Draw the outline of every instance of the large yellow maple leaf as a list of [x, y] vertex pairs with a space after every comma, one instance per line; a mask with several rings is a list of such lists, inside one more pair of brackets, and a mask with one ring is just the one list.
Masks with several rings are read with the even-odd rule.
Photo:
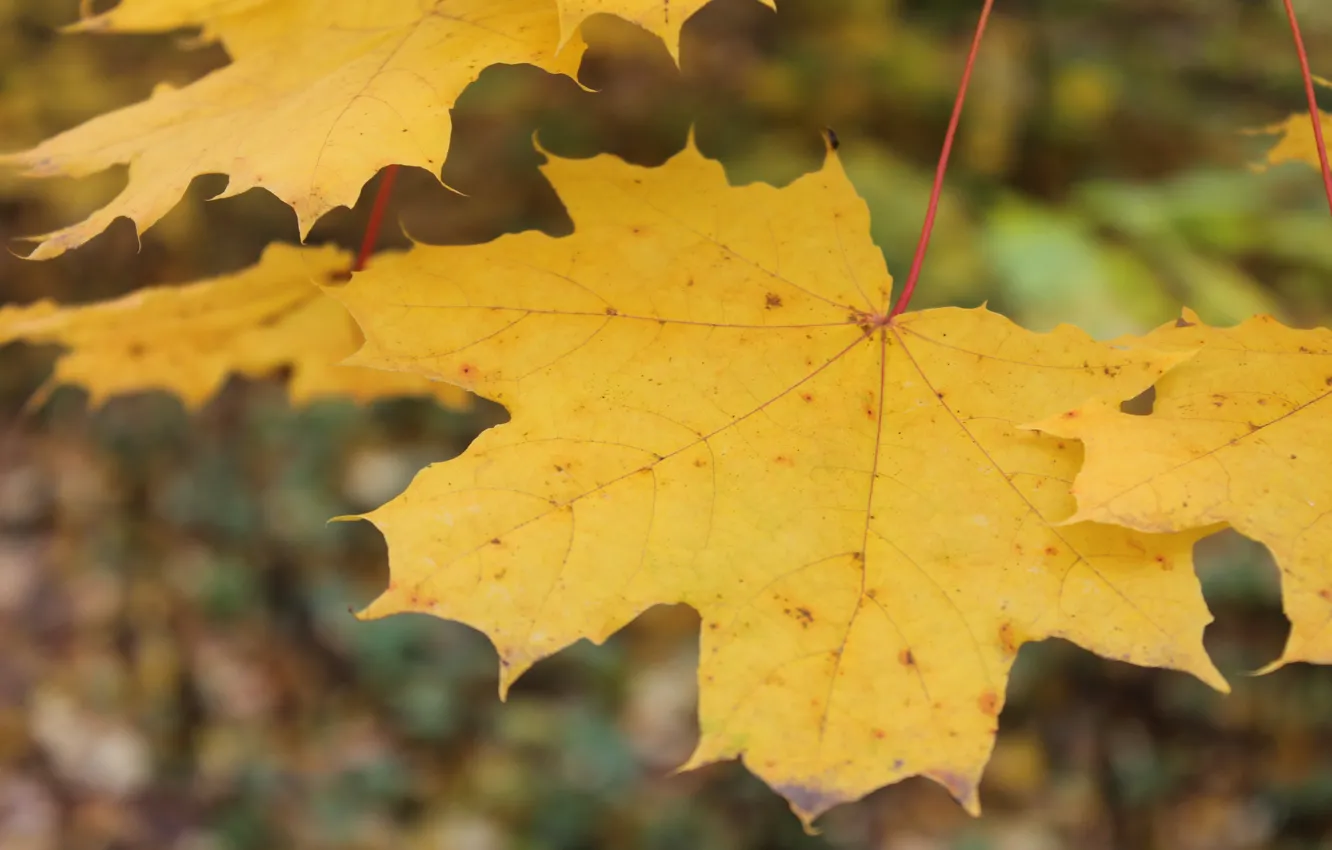
[[722, 169], [690, 148], [660, 168], [642, 170], [607, 156], [587, 161], [551, 160], [544, 168], [576, 224], [572, 237], [522, 233], [477, 246], [424, 248], [379, 259], [334, 295], [350, 308], [367, 338], [354, 363], [418, 372], [458, 384], [508, 406], [513, 421], [483, 433], [461, 458], [423, 470], [403, 495], [365, 516], [387, 536], [391, 583], [363, 616], [418, 610], [482, 629], [499, 649], [502, 690], [533, 663], [583, 637], [600, 642], [654, 603], [688, 603], [701, 614], [700, 707], [702, 738], [689, 766], [737, 756], [784, 795], [806, 823], [830, 806], [914, 774], [933, 777], [973, 811], [1016, 651], [1024, 642], [1058, 635], [1111, 658], [1184, 670], [1224, 689], [1200, 642], [1207, 614], [1190, 564], [1194, 534], [1157, 536], [1087, 523], [1060, 528], [1074, 506], [1067, 487], [1081, 460], [1079, 445], [1017, 427], [1099, 393], [1136, 394], [1180, 356], [1113, 349], [1066, 325], [1048, 335], [1031, 334], [988, 310], [943, 309], [885, 319], [891, 280], [869, 234], [868, 213], [836, 160], [787, 187], [727, 187]]
[[124, 0], [110, 11], [82, 21], [76, 29], [121, 32], [159, 31], [193, 25], [225, 47], [233, 62], [183, 88], [159, 86], [149, 99], [98, 117], [27, 150], [0, 157], [0, 165], [21, 168], [28, 177], [86, 176], [116, 165], [129, 165], [129, 185], [110, 203], [75, 225], [41, 236], [31, 258], [50, 258], [90, 240], [120, 215], [132, 219], [140, 231], [154, 224], [178, 201], [194, 177], [212, 172], [229, 175], [226, 197], [260, 186], [295, 208], [302, 238], [320, 215], [337, 206], [354, 204], [364, 183], [380, 169], [392, 163], [424, 167], [437, 175], [450, 145], [451, 108], [462, 90], [488, 65], [528, 63], [572, 76], [582, 53], [581, 41], [560, 49], [559, 18], [553, 0]]
[[1332, 664], [1332, 420], [1325, 407], [1332, 394], [1332, 330], [1293, 330], [1263, 315], [1232, 328], [1209, 328], [1188, 310], [1180, 322], [1163, 326], [1141, 340], [1145, 344], [1197, 353], [1170, 371], [1157, 383], [1152, 414], [1143, 417], [1121, 413], [1116, 396], [1097, 399], [1038, 424], [1042, 431], [1084, 441], [1087, 457], [1073, 487], [1079, 505], [1074, 520], [1097, 520], [1160, 533], [1224, 522], [1270, 548], [1281, 572], [1283, 605], [1293, 627], [1282, 657], [1267, 669], [1298, 661]]
[[350, 256], [334, 247], [304, 248], [270, 245], [257, 265], [237, 273], [182, 286], [147, 288], [115, 300], [83, 306], [60, 306], [48, 301], [0, 310], [0, 343], [17, 340], [60, 344], [69, 350], [58, 359], [48, 387], [74, 383], [87, 388], [94, 406], [115, 395], [159, 389], [179, 396], [190, 409], [208, 401], [231, 373], [257, 377], [290, 366], [289, 397], [298, 404], [326, 396], [347, 396], [362, 402], [393, 396], [431, 395], [451, 407], [466, 407], [470, 396], [460, 388], [414, 375], [339, 364], [361, 345], [361, 334], [343, 307], [316, 288], [347, 271]]

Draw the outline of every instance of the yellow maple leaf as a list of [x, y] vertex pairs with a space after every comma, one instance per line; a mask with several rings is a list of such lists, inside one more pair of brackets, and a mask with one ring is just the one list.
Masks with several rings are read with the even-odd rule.
[[365, 516], [385, 534], [390, 552], [390, 586], [362, 616], [420, 611], [465, 622], [489, 635], [501, 655], [501, 691], [534, 662], [583, 637], [600, 642], [653, 604], [685, 602], [701, 613], [700, 744], [688, 766], [737, 756], [784, 795], [806, 823], [829, 807], [910, 775], [930, 775], [973, 811], [1015, 654], [1022, 643], [1057, 635], [1112, 658], [1185, 670], [1224, 689], [1200, 642], [1208, 616], [1191, 568], [1193, 534], [1160, 536], [1091, 524], [1057, 527], [1074, 507], [1067, 485], [1080, 463], [1080, 446], [1016, 427], [1101, 392], [1137, 393], [1177, 360], [1179, 355], [1113, 349], [1066, 325], [1048, 335], [1031, 334], [988, 310], [942, 309], [883, 320], [891, 281], [869, 234], [868, 213], [836, 160], [787, 187], [727, 187], [721, 166], [690, 147], [661, 168], [641, 169], [612, 158], [550, 161], [544, 169], [576, 224], [572, 237], [522, 232], [481, 246], [425, 247], [380, 259], [335, 294], [355, 315], [368, 341], [352, 362], [408, 370], [456, 383], [508, 406], [513, 421], [483, 433], [461, 458], [423, 470], [403, 495]]
[[[570, 39], [586, 18], [599, 13], [608, 13], [625, 19], [647, 30], [662, 39], [671, 55], [678, 63], [680, 30], [686, 20], [711, 0], [558, 0], [562, 41]], [[775, 0], [758, 0], [775, 10]]]
[[[1316, 168], [1321, 168], [1317, 144], [1310, 115], [1305, 110], [1294, 114], [1284, 121], [1261, 129], [1257, 132], [1281, 136], [1266, 155], [1267, 165], [1278, 165], [1288, 162], [1304, 162]], [[1320, 111], [1320, 123], [1325, 138], [1332, 138], [1332, 115]], [[1317, 83], [1326, 87], [1332, 87], [1332, 82], [1319, 77], [1313, 77]]]
[[95, 118], [23, 152], [0, 156], [0, 166], [18, 167], [29, 177], [86, 176], [116, 165], [129, 164], [129, 184], [113, 201], [78, 224], [41, 236], [31, 258], [50, 258], [86, 242], [120, 216], [130, 217], [141, 231], [159, 220], [182, 196], [194, 176], [220, 172], [230, 178], [224, 197], [262, 186], [295, 209], [302, 238], [325, 211], [355, 202], [364, 182], [389, 163], [419, 166], [438, 174], [451, 140], [450, 110], [459, 94], [488, 65], [528, 63], [572, 76], [583, 52], [581, 41], [559, 50], [559, 19], [552, 0], [189, 0], [125, 0], [108, 12], [81, 22], [75, 29], [120, 32], [161, 31], [188, 25], [202, 26], [204, 36], [220, 40], [233, 62], [183, 88], [159, 86], [149, 99]]
[[268, 247], [258, 264], [238, 273], [182, 286], [147, 288], [112, 301], [82, 306], [60, 306], [48, 301], [0, 310], [0, 342], [58, 343], [70, 350], [59, 358], [48, 387], [71, 383], [86, 387], [95, 406], [118, 394], [154, 390], [175, 393], [192, 409], [209, 399], [232, 372], [256, 378], [290, 365], [289, 396], [295, 404], [326, 396], [347, 396], [362, 402], [393, 396], [429, 394], [451, 407], [465, 407], [470, 397], [461, 389], [416, 375], [338, 364], [361, 345], [361, 334], [342, 306], [316, 288], [349, 268], [349, 255], [333, 247], [305, 248], [276, 244]]
[[1035, 426], [1048, 433], [1084, 441], [1087, 459], [1073, 486], [1079, 509], [1072, 520], [1096, 520], [1159, 533], [1226, 522], [1243, 534], [1268, 546], [1281, 570], [1283, 605], [1293, 627], [1282, 656], [1268, 670], [1296, 661], [1332, 663], [1332, 494], [1326, 472], [1332, 468], [1332, 421], [1321, 404], [1332, 395], [1332, 331], [1288, 329], [1269, 316], [1259, 316], [1232, 328], [1207, 327], [1189, 310], [1181, 322], [1165, 325], [1143, 338], [1145, 344], [1196, 353], [1157, 382], [1153, 411], [1145, 417], [1121, 413], [1116, 396], [1096, 399]]

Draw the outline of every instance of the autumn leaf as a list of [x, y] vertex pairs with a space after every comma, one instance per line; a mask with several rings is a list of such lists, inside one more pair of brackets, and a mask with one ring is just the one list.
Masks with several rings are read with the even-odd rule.
[[142, 231], [157, 221], [179, 200], [194, 177], [212, 172], [229, 175], [225, 198], [260, 186], [295, 208], [302, 239], [323, 212], [355, 202], [365, 182], [389, 163], [419, 166], [438, 174], [451, 140], [450, 110], [462, 90], [489, 64], [532, 63], [553, 72], [573, 74], [582, 55], [581, 41], [559, 51], [559, 20], [553, 0], [248, 0], [125, 0], [108, 12], [82, 21], [73, 29], [102, 32], [162, 31], [189, 25], [201, 26], [205, 37], [220, 40], [233, 62], [183, 88], [159, 86], [149, 99], [93, 119], [29, 150], [0, 157], [0, 166], [20, 168], [29, 177], [86, 176], [117, 165], [129, 165], [129, 184], [112, 202], [79, 223], [40, 237], [32, 258], [50, 258], [85, 243], [123, 215]]
[[1083, 441], [1088, 455], [1074, 486], [1079, 509], [1071, 521], [1111, 522], [1146, 531], [1163, 532], [1226, 523], [1270, 548], [1281, 572], [1283, 605], [1293, 627], [1282, 657], [1267, 669], [1298, 661], [1332, 664], [1332, 475], [1332, 423], [1323, 404], [1332, 394], [1332, 330], [1294, 330], [1261, 315], [1232, 328], [1210, 328], [1187, 310], [1182, 321], [1161, 327], [1141, 340], [1146, 344], [1196, 353], [1158, 381], [1151, 415], [1138, 416], [1121, 413], [1116, 395], [1100, 398], [1038, 424], [1041, 431]]
[[[1260, 132], [1281, 136], [1268, 152], [1266, 158], [1268, 165], [1278, 165], [1288, 162], [1304, 162], [1316, 168], [1321, 168], [1317, 144], [1309, 112], [1297, 112], [1283, 122], [1263, 128]], [[1332, 116], [1325, 112], [1319, 112], [1324, 137], [1332, 137]], [[1322, 78], [1313, 77], [1317, 83], [1326, 87], [1332, 87], [1332, 82]]]
[[[684, 22], [711, 0], [558, 0], [562, 41], [571, 38], [586, 18], [599, 13], [607, 13], [626, 19], [663, 39], [669, 52], [678, 64], [680, 31]], [[775, 10], [775, 0], [758, 0]]]
[[502, 693], [530, 665], [583, 637], [600, 642], [654, 603], [688, 603], [701, 614], [700, 743], [688, 767], [737, 756], [787, 798], [806, 823], [835, 804], [912, 775], [929, 775], [975, 812], [977, 783], [991, 749], [1010, 667], [1021, 644], [1057, 635], [1111, 658], [1184, 670], [1224, 689], [1200, 642], [1208, 615], [1191, 568], [1191, 546], [1201, 532], [1161, 536], [1090, 524], [1060, 527], [1074, 506], [1067, 485], [1081, 462], [1080, 445], [1017, 427], [1098, 394], [1134, 394], [1148, 386], [1181, 355], [1114, 349], [1068, 326], [1039, 336], [985, 310], [942, 309], [884, 319], [891, 281], [868, 229], [868, 213], [836, 160], [785, 188], [727, 186], [722, 169], [690, 148], [659, 169], [641, 169], [611, 158], [549, 161], [544, 171], [568, 206], [576, 232], [563, 239], [529, 231], [477, 246], [424, 247], [378, 260], [334, 295], [348, 305], [367, 337], [354, 363], [416, 372], [455, 383], [508, 406], [513, 421], [482, 434], [462, 457], [423, 470], [403, 495], [365, 516], [387, 536], [391, 583], [363, 617], [418, 610], [461, 621], [486, 633], [500, 652]]
[[183, 286], [148, 288], [112, 301], [83, 306], [60, 306], [46, 300], [29, 306], [0, 308], [0, 342], [58, 343], [70, 350], [58, 359], [49, 387], [71, 383], [86, 387], [95, 406], [114, 395], [159, 389], [176, 394], [192, 409], [209, 399], [232, 373], [256, 377], [290, 365], [289, 395], [298, 404], [326, 396], [348, 396], [360, 402], [400, 395], [431, 395], [450, 407], [466, 407], [469, 396], [457, 387], [428, 380], [421, 376], [338, 364], [361, 345], [361, 334], [342, 306], [315, 287], [349, 268], [350, 257], [333, 247], [305, 249], [278, 244], [269, 247], [257, 265], [235, 274]]

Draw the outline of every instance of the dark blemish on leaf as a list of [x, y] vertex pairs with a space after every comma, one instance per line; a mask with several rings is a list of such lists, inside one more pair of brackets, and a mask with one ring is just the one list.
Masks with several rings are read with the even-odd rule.
[[801, 606], [795, 609], [793, 614], [800, 623], [801, 621], [802, 626], [806, 627], [812, 623], [814, 619], [810, 610], [806, 607]]
[[1053, 546], [1047, 546], [1044, 551], [1045, 555], [1052, 557], [1059, 555], [1060, 551], [1057, 547]]
[[461, 375], [465, 377], [472, 377], [476, 372], [476, 367], [469, 363], [463, 363], [459, 370]]
[[779, 455], [773, 460], [777, 465], [789, 467], [794, 467], [794, 462], [790, 457], [783, 455]]
[[501, 539], [497, 537], [490, 539], [490, 544], [495, 545], [501, 545]]
[[876, 412], [874, 407], [867, 405], [865, 409], [865, 412], [868, 419], [873, 420], [876, 418]]
[[694, 461], [693, 465], [697, 468], [702, 468], [707, 466], [707, 461], [701, 458], [699, 458]]
[[1163, 555], [1158, 554], [1154, 557], [1154, 561], [1165, 571], [1169, 571], [1173, 570], [1173, 563]]
[[1014, 550], [1016, 554], [1020, 555], [1024, 554], [1024, 547], [1019, 543], [1014, 543]]
[[995, 717], [998, 712], [998, 698], [995, 692], [991, 691], [987, 691], [978, 698], [978, 705], [981, 711], [988, 716]]
[[852, 559], [858, 562], [863, 562], [865, 559], [865, 553], [861, 551], [857, 551], [852, 553]]
[[765, 309], [772, 309], [781, 307], [783, 303], [781, 297], [775, 293], [770, 292], [765, 295]]
[[1251, 433], [1260, 430], [1261, 426], [1251, 421], [1246, 423]]
[[887, 736], [883, 729], [875, 728], [870, 731], [872, 736], [873, 737], [878, 740], [882, 740]]
[[1297, 455], [1293, 454], [1292, 454], [1288, 457], [1292, 460], [1297, 460]]
[[904, 759], [898, 758], [893, 760], [892, 766], [894, 770], [899, 770], [903, 768], [904, 764]]
[[1016, 654], [1020, 645], [1011, 622], [1005, 621], [1000, 627], [998, 632], [1000, 644], [1002, 648], [1007, 654], [1012, 655]]
[[808, 403], [813, 401], [813, 396], [810, 392], [805, 392], [801, 394], [802, 400]]
[[1056, 449], [1062, 450], [1066, 448], [1066, 444], [1062, 441], [1058, 441], [1056, 445]]
[[502, 568], [493, 575], [493, 580], [498, 581], [502, 581], [507, 575], [507, 568]]
[[707, 626], [709, 630], [715, 631], [719, 628], [719, 624], [715, 622], [711, 622]]
[[915, 665], [915, 661], [914, 656], [910, 649], [903, 649], [898, 655], [898, 662], [904, 666], [910, 667]]
[[873, 600], [877, 600], [877, 589], [871, 588], [866, 591], [866, 595], [869, 599]]
[[1332, 589], [1325, 588], [1318, 591], [1318, 596], [1325, 601], [1332, 602]]
[[619, 316], [618, 310], [612, 307], [606, 307], [605, 310], [605, 314], [609, 316]]

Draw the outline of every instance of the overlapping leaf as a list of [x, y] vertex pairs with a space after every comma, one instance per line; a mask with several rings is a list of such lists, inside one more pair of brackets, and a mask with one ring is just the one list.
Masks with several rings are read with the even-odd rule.
[[422, 471], [405, 494], [366, 516], [387, 536], [391, 583], [365, 616], [420, 610], [467, 623], [487, 633], [499, 651], [504, 689], [534, 662], [585, 636], [600, 642], [652, 604], [686, 602], [701, 614], [700, 706], [702, 738], [690, 766], [737, 756], [784, 795], [804, 819], [908, 775], [930, 775], [973, 810], [1016, 651], [1023, 642], [1058, 635], [1112, 658], [1185, 670], [1224, 688], [1200, 644], [1208, 616], [1191, 569], [1192, 534], [1160, 536], [1086, 523], [1062, 528], [1074, 505], [1067, 486], [1081, 460], [1079, 445], [1018, 427], [1099, 394], [1133, 395], [1150, 384], [1181, 355], [1110, 348], [1069, 327], [1035, 335], [986, 310], [935, 310], [885, 320], [891, 278], [868, 234], [868, 214], [836, 161], [784, 189], [727, 186], [721, 168], [689, 149], [659, 169], [639, 169], [612, 158], [549, 162], [544, 171], [566, 202], [576, 230], [567, 239], [526, 232], [479, 246], [426, 248], [380, 259], [335, 294], [354, 314], [368, 340], [353, 362], [416, 372], [458, 384], [507, 405], [513, 421], [483, 434], [462, 457]]
[[1043, 431], [1084, 441], [1088, 458], [1073, 487], [1079, 506], [1074, 519], [1113, 522], [1148, 531], [1166, 532], [1224, 522], [1270, 548], [1281, 571], [1283, 603], [1293, 628], [1284, 652], [1273, 667], [1296, 661], [1332, 663], [1332, 418], [1327, 413], [1332, 390], [1332, 331], [1288, 329], [1268, 316], [1259, 316], [1233, 328], [1212, 328], [1187, 311], [1182, 321], [1155, 330], [1142, 343], [1196, 353], [1158, 381], [1152, 414], [1137, 417], [1120, 412], [1116, 396], [1099, 399], [1039, 424]]
[[160, 86], [149, 99], [99, 117], [24, 152], [0, 157], [0, 165], [22, 168], [28, 176], [85, 176], [118, 165], [129, 165], [129, 184], [112, 202], [79, 223], [41, 237], [32, 258], [50, 258], [90, 240], [119, 216], [130, 217], [141, 231], [156, 222], [178, 201], [194, 177], [211, 172], [228, 175], [227, 196], [262, 186], [295, 208], [302, 236], [328, 209], [354, 203], [366, 180], [391, 163], [419, 166], [438, 173], [450, 145], [450, 110], [459, 94], [487, 66], [500, 63], [527, 63], [572, 75], [582, 54], [576, 42], [559, 51], [559, 18], [552, 0], [127, 0], [107, 13], [84, 21], [80, 29], [119, 32], [164, 30], [187, 25], [201, 26], [206, 37], [220, 40], [233, 62], [182, 89]]
[[361, 335], [343, 307], [316, 287], [348, 269], [349, 257], [334, 248], [305, 249], [273, 244], [256, 265], [237, 274], [183, 286], [144, 289], [117, 300], [85, 306], [62, 307], [48, 301], [0, 310], [0, 342], [23, 341], [60, 344], [70, 349], [57, 362], [50, 386], [73, 383], [87, 388], [95, 405], [117, 394], [160, 389], [177, 395], [190, 407], [197, 407], [213, 395], [231, 373], [259, 377], [285, 366], [291, 368], [289, 394], [295, 404], [326, 396], [348, 396], [362, 402], [392, 396], [429, 394], [451, 407], [466, 406], [470, 397], [459, 388], [413, 375], [339, 364], [360, 346]]

